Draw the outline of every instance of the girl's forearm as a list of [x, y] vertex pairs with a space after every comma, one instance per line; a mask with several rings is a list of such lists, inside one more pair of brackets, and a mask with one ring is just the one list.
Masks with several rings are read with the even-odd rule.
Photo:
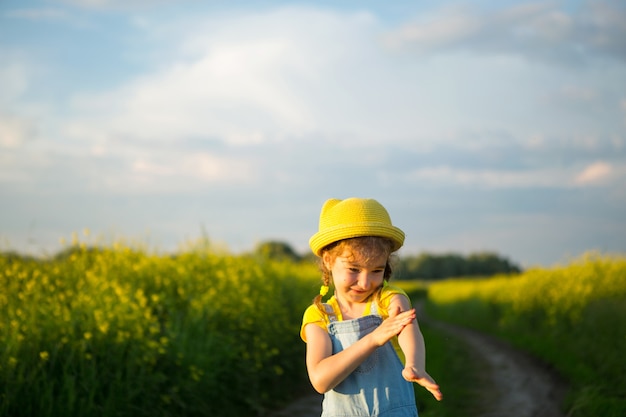
[[379, 347], [375, 342], [371, 335], [367, 335], [349, 347], [335, 354], [329, 356], [323, 359], [313, 366], [309, 366], [309, 377], [314, 388], [320, 393], [324, 393], [334, 388], [347, 377]]
[[418, 325], [417, 320], [414, 320], [410, 325], [406, 326], [398, 336], [398, 342], [405, 356], [405, 366], [411, 366], [425, 372], [425, 344], [423, 336]]

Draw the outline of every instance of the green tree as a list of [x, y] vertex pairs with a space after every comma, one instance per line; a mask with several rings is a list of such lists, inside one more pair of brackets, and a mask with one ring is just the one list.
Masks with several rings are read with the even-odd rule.
[[269, 259], [280, 260], [286, 260], [295, 262], [299, 262], [301, 260], [301, 256], [296, 253], [290, 245], [284, 242], [276, 241], [265, 241], [257, 245], [254, 251], [255, 255]]
[[401, 279], [416, 279], [435, 280], [453, 277], [480, 276], [490, 276], [498, 274], [508, 274], [521, 272], [520, 268], [509, 261], [509, 260], [491, 252], [480, 252], [464, 257], [458, 254], [452, 253], [438, 255], [426, 253], [401, 257], [397, 263], [395, 276]]

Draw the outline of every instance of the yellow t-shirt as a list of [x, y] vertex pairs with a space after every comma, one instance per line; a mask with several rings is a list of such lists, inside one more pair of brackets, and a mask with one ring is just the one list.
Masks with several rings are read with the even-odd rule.
[[[330, 321], [327, 313], [323, 312], [315, 305], [311, 305], [305, 311], [303, 318], [300, 335], [303, 341], [306, 342], [306, 336], [304, 330], [305, 326], [309, 324], [314, 324], [327, 331], [327, 327]], [[378, 303], [377, 313], [385, 320], [389, 317], [389, 305], [393, 295], [397, 294], [401, 294], [409, 298], [405, 291], [397, 287], [387, 285], [382, 289]], [[339, 305], [334, 295], [325, 303], [332, 307], [334, 314], [339, 321], [343, 320]], [[393, 337], [391, 341], [397, 354], [403, 363], [405, 362], [404, 355], [398, 343], [397, 337]], [[368, 302], [365, 310], [363, 316], [371, 315], [371, 302]]]

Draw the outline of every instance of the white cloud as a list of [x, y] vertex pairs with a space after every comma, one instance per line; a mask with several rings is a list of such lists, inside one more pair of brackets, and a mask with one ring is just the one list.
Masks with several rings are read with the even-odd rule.
[[598, 98], [598, 92], [594, 88], [577, 85], [564, 85], [558, 93], [559, 96], [568, 101], [572, 102], [588, 102], [593, 101]]
[[[426, 62], [418, 58], [391, 54], [377, 42], [384, 25], [368, 13], [347, 14], [292, 7], [265, 12], [203, 17], [162, 25], [156, 20], [139, 27], [163, 61], [108, 91], [74, 91], [66, 114], [47, 114], [53, 126], [60, 120], [60, 131], [47, 131], [48, 148], [68, 155], [118, 159], [121, 172], [103, 179], [110, 190], [132, 188], [135, 183], [156, 191], [158, 182], [174, 190], [176, 182], [188, 182], [190, 188], [212, 183], [245, 183], [260, 175], [259, 170], [275, 171], [279, 152], [269, 149], [287, 142], [325, 141], [344, 151], [367, 143], [374, 155], [380, 154], [376, 146], [425, 147], [447, 143], [455, 149], [471, 148], [478, 153], [484, 148], [518, 146], [516, 138], [534, 135], [537, 150], [556, 152], [573, 140], [566, 132], [558, 136], [545, 129], [545, 113], [534, 108], [537, 99], [556, 88], [556, 96], [585, 103], [604, 99], [596, 84], [576, 84], [576, 76], [559, 89], [560, 72], [548, 72], [518, 60], [482, 55], [451, 54]], [[571, 186], [572, 168], [514, 171], [471, 170], [444, 164], [412, 172], [410, 178], [497, 188]], [[460, 34], [484, 36], [481, 15], [466, 16], [451, 11], [451, 20], [435, 21], [433, 31], [414, 34], [424, 42], [462, 42]], [[546, 12], [545, 7], [534, 6], [500, 13], [498, 25]], [[235, 157], [232, 150], [264, 145], [265, 162], [250, 166], [250, 159]], [[205, 163], [199, 162], [198, 149], [187, 148], [190, 139], [220, 144], [231, 151], [215, 154], [208, 144], [204, 150]], [[568, 129], [558, 117], [548, 122], [560, 129]], [[568, 138], [555, 146], [555, 136]], [[5, 73], [17, 78], [19, 70]], [[579, 134], [600, 141], [598, 136]], [[228, 171], [225, 164], [237, 169]]]
[[88, 131], [90, 126], [98, 125], [96, 136], [103, 129], [113, 135], [127, 136], [147, 140], [174, 141], [182, 137], [219, 138], [229, 143], [244, 144], [253, 143], [294, 133], [310, 131], [314, 126], [313, 118], [306, 102], [299, 96], [290, 76], [290, 57], [301, 55], [298, 45], [287, 38], [270, 39], [251, 35], [243, 39], [207, 40], [209, 51], [199, 59], [176, 62], [154, 73], [142, 76], [113, 92], [75, 96], [73, 106], [82, 117], [72, 121], [72, 130]]
[[579, 185], [591, 185], [606, 182], [610, 177], [614, 170], [611, 164], [603, 161], [598, 161], [584, 168], [584, 170], [578, 174], [575, 178], [574, 182]]
[[544, 62], [583, 63], [588, 55], [601, 55], [626, 60], [626, 49], [621, 41], [626, 35], [626, 11], [620, 6], [616, 6], [614, 2], [600, 1], [596, 2], [585, 2], [578, 10], [568, 14], [558, 8], [557, 3], [531, 3], [487, 11], [467, 6], [458, 6], [443, 8], [434, 13], [407, 24], [400, 28], [389, 33], [386, 39], [389, 45], [396, 47], [408, 47], [418, 51], [439, 54], [451, 49], [456, 49], [493, 54], [511, 54], [527, 57], [531, 62], [539, 59]]
[[[188, 137], [210, 139], [241, 146], [317, 137], [357, 146], [364, 142], [379, 144], [454, 141], [459, 137], [451, 131], [502, 129], [530, 129], [527, 134], [542, 132], [544, 122], [562, 126], [561, 121], [536, 117], [537, 102], [562, 74], [543, 73], [523, 62], [499, 58], [453, 54], [430, 62], [391, 54], [377, 43], [384, 25], [369, 13], [344, 14], [307, 8], [287, 7], [266, 12], [222, 15], [164, 24], [154, 21], [143, 30], [162, 60], [150, 71], [140, 74], [110, 91], [74, 92], [71, 107], [72, 116], [65, 120], [65, 129], [73, 139], [93, 141], [102, 152], [102, 137], [172, 143]], [[484, 30], [481, 15], [466, 16], [456, 13], [451, 22], [442, 19], [437, 37], [459, 38], [457, 26], [464, 27], [464, 33]], [[523, 16], [547, 13], [544, 5], [502, 11], [499, 26]], [[592, 85], [565, 92], [578, 97], [592, 94], [597, 86]], [[513, 82], [520, 86], [514, 92], [509, 91]]]
[[456, 42], [467, 37], [472, 36], [481, 31], [482, 23], [478, 18], [467, 13], [465, 11], [454, 8], [443, 12], [443, 16], [430, 16], [429, 20], [406, 24], [402, 27], [394, 31], [389, 32], [384, 38], [388, 46], [397, 47], [407, 44], [416, 44], [419, 48], [427, 49], [439, 47]]
[[133, 176], [145, 185], [155, 189], [162, 188], [163, 183], [184, 184], [190, 181], [196, 181], [202, 183], [219, 183], [223, 184], [234, 183], [249, 183], [254, 181], [253, 164], [243, 158], [234, 158], [211, 154], [206, 151], [193, 154], [183, 154], [173, 158], [164, 158], [160, 160], [145, 158], [140, 158], [134, 161], [132, 165]]
[[458, 6], [443, 8], [432, 14], [420, 16], [418, 20], [408, 23], [399, 29], [388, 34], [387, 39], [394, 46], [413, 46], [423, 51], [444, 50], [448, 48], [462, 48], [497, 51], [505, 51], [510, 48], [510, 53], [529, 43], [535, 44], [536, 39], [558, 41], [562, 40], [570, 25], [569, 17], [543, 4], [533, 3], [487, 12], [468, 6]]
[[440, 165], [415, 169], [399, 175], [394, 179], [409, 184], [423, 184], [429, 186], [466, 186], [491, 189], [518, 188], [560, 188], [583, 187], [601, 185], [617, 185], [626, 178], [626, 169], [619, 169], [606, 161], [599, 161], [588, 165], [581, 170], [577, 169], [575, 165], [559, 167], [541, 167], [522, 169], [510, 169], [466, 168], [447, 165]]
[[[497, 71], [498, 65], [470, 63], [455, 58], [427, 66], [388, 54], [376, 41], [382, 27], [372, 16], [365, 13], [347, 15], [296, 8], [286, 8], [262, 14], [212, 18], [187, 26], [173, 24], [153, 41], [166, 39], [173, 44], [170, 52], [162, 52], [164, 62], [153, 71], [136, 77], [111, 92], [75, 94], [72, 105], [75, 116], [67, 124], [68, 129], [89, 137], [126, 137], [151, 141], [174, 141], [182, 137], [209, 138], [240, 145], [315, 137], [357, 145], [365, 142], [383, 144], [392, 141], [441, 141], [452, 120], [478, 122], [478, 118], [466, 110], [455, 83], [447, 85], [445, 80], [453, 69], [462, 65], [481, 75], [485, 66]], [[445, 108], [449, 99], [458, 100], [458, 109]], [[474, 105], [474, 97], [466, 97], [475, 112], [482, 107]], [[485, 92], [476, 90], [476, 98]]]
[[414, 140], [416, 131], [423, 137], [428, 137], [430, 123], [449, 124], [448, 116], [443, 120], [427, 115], [431, 91], [418, 92], [427, 88], [428, 81], [413, 82], [420, 74], [402, 67], [375, 42], [379, 24], [370, 15], [363, 13], [347, 15], [296, 8], [286, 8], [262, 14], [208, 18], [188, 26], [173, 24], [153, 41], [167, 39], [171, 48], [167, 53], [158, 42], [164, 61], [152, 71], [138, 76], [113, 91], [75, 94], [72, 103], [73, 118], [66, 123], [68, 131], [79, 132], [82, 138], [113, 137], [138, 139], [149, 141], [173, 142], [185, 137], [216, 139], [230, 144], [245, 145], [316, 137], [358, 144], [364, 142], [388, 143], [390, 139]]
[[31, 123], [17, 117], [0, 113], [0, 148], [16, 148], [26, 142], [29, 138], [33, 136], [34, 130]]
[[405, 180], [410, 183], [421, 183], [433, 186], [441, 185], [448, 186], [467, 186], [493, 188], [507, 188], [560, 187], [567, 186], [568, 180], [568, 171], [549, 168], [542, 168], [534, 170], [519, 171], [509, 170], [467, 169], [443, 165], [443, 166], [416, 169], [406, 175]]

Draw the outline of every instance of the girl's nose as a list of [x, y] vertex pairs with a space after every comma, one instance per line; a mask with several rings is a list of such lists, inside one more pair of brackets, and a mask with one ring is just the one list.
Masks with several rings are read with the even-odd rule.
[[371, 277], [369, 276], [371, 275], [366, 272], [362, 272], [359, 276], [358, 281], [358, 285], [363, 289], [369, 289], [369, 286], [371, 282]]

